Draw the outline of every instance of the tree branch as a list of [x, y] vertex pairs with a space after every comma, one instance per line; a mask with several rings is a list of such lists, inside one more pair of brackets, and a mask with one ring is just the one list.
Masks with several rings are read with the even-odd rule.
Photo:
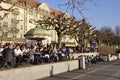
[[[2, 6], [0, 6], [0, 11], [5, 11], [10, 12], [15, 5], [17, 3], [12, 4], [12, 6], [10, 8], [6, 9], [7, 8], [2, 8]], [[9, 3], [3, 0], [0, 2]]]

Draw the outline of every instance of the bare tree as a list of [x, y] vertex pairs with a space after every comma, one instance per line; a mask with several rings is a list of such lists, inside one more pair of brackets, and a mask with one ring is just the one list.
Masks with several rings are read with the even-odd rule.
[[113, 41], [114, 38], [114, 33], [111, 27], [102, 27], [100, 31], [101, 31], [103, 35], [102, 38], [102, 43], [104, 43], [108, 45], [109, 46], [111, 46], [113, 43], [112, 39]]
[[8, 12], [12, 10], [15, 5], [17, 0], [16, 1], [8, 0], [0, 0], [0, 3], [3, 3], [1, 2], [6, 3], [10, 3], [11, 5], [11, 7], [7, 8], [2, 8], [4, 7], [0, 6], [0, 11], [8, 11]]
[[0, 5], [0, 11], [5, 11], [8, 12], [4, 14], [3, 17], [0, 15], [0, 20], [3, 20], [9, 13], [10, 12], [14, 10], [13, 8], [15, 5], [17, 1], [18, 0], [0, 0], [0, 4], [2, 4], [2, 2], [5, 3], [10, 3], [11, 5], [12, 6], [8, 8], [4, 8], [4, 7]]
[[60, 7], [65, 7], [66, 11], [65, 12], [71, 11], [72, 12], [72, 16], [76, 10], [77, 11], [81, 14], [80, 15], [84, 16], [83, 13], [84, 10], [87, 10], [84, 5], [86, 4], [84, 3], [90, 2], [95, 5], [97, 5], [92, 1], [94, 0], [65, 0], [67, 1], [62, 4], [59, 4]]
[[118, 26], [115, 26], [114, 31], [115, 35], [113, 41], [114, 39], [113, 43], [118, 46], [119, 50], [120, 48], [120, 26], [116, 25]]
[[90, 32], [94, 30], [94, 28], [92, 28], [92, 26], [85, 21], [87, 20], [83, 18], [82, 20], [77, 23], [80, 23], [76, 25], [73, 29], [73, 31], [72, 29], [70, 35], [75, 39], [78, 44], [82, 45], [83, 44], [84, 46], [85, 43], [84, 42], [86, 39], [88, 43], [90, 39], [90, 38], [93, 34], [94, 33]]
[[102, 55], [115, 54], [116, 54], [116, 47], [114, 46], [110, 46], [112, 47], [105, 45], [101, 45], [100, 48], [99, 54]]
[[[112, 29], [109, 27], [102, 27], [101, 30], [96, 30], [95, 33], [96, 37], [95, 35], [94, 39], [97, 43], [98, 44], [98, 48], [100, 55], [114, 54], [115, 54], [116, 49], [115, 45], [117, 45], [119, 40], [120, 40], [118, 37], [119, 36], [115, 36]], [[116, 42], [116, 40], [117, 40], [117, 41]]]
[[40, 24], [40, 25], [44, 25], [44, 29], [46, 26], [46, 29], [52, 29], [56, 31], [58, 38], [58, 46], [61, 47], [61, 43], [62, 37], [63, 37], [69, 33], [75, 22], [75, 18], [74, 17], [70, 17], [67, 15], [63, 13], [64, 14], [56, 15], [55, 15], [51, 17], [44, 17], [43, 20], [34, 21], [36, 22]]
[[115, 26], [115, 30], [113, 31], [115, 31], [115, 35], [120, 36], [120, 26], [116, 25], [118, 26]]

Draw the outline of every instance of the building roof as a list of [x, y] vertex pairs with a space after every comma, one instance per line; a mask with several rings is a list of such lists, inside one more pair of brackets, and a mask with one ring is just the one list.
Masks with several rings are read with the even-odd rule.
[[39, 6], [41, 3], [40, 3], [35, 0], [17, 0], [17, 4], [27, 7], [25, 6], [30, 5], [32, 7], [30, 8], [35, 8]]
[[25, 35], [26, 36], [32, 36], [36, 35], [41, 36], [39, 35], [46, 36], [50, 36], [50, 32], [44, 29], [39, 25], [37, 25], [36, 28], [33, 28], [28, 31]]
[[52, 8], [50, 8], [52, 14], [56, 14], [57, 15], [62, 14], [62, 12]]
[[[30, 4], [31, 8], [37, 8], [40, 4], [41, 6], [41, 3], [36, 1], [37, 0], [24, 0], [20, 1], [22, 0], [17, 0], [17, 3], [20, 5], [27, 7], [28, 4], [29, 6]], [[62, 14], [62, 12], [52, 8], [50, 8], [51, 14], [53, 14], [57, 15]]]
[[50, 32], [40, 27], [42, 26], [38, 25], [37, 24], [36, 28], [33, 28], [28, 31], [24, 36], [26, 38], [32, 40], [40, 40], [44, 39], [48, 36], [52, 36], [50, 35], [51, 33]]

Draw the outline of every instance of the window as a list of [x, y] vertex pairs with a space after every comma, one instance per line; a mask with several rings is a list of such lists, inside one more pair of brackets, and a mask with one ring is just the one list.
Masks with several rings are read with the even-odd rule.
[[17, 24], [19, 23], [19, 20], [17, 20], [17, 16], [13, 16], [11, 20], [12, 23]]
[[37, 17], [37, 14], [34, 16]]
[[29, 10], [29, 14], [32, 15], [33, 15], [33, 11], [31, 10]]
[[47, 11], [46, 12], [49, 16], [49, 12]]
[[20, 34], [20, 38], [22, 38], [22, 34]]
[[30, 20], [29, 18], [29, 23], [33, 23], [31, 18]]
[[12, 11], [13, 14], [17, 14], [18, 16], [19, 12], [19, 9], [17, 8], [13, 8], [15, 9]]
[[3, 27], [8, 27], [8, 23], [7, 22], [3, 22]]
[[23, 30], [23, 27], [22, 24], [20, 29]]
[[18, 28], [17, 27], [17, 24], [13, 24], [12, 27], [14, 29]]
[[41, 13], [44, 13], [46, 11], [43, 9], [39, 9]]
[[2, 22], [0, 22], [0, 28], [2, 26]]
[[49, 11], [43, 9], [39, 9], [40, 13], [45, 15], [49, 15]]
[[16, 37], [16, 35], [14, 33], [13, 36], [14, 40]]
[[1, 37], [3, 33], [0, 29], [0, 37]]
[[28, 3], [27, 8], [31, 9], [32, 7], [33, 6], [29, 4]]
[[2, 35], [3, 37], [7, 37], [8, 36], [8, 32], [3, 32]]
[[8, 13], [4, 12], [4, 16], [6, 17], [3, 18], [8, 18]]
[[17, 16], [13, 16], [13, 19], [17, 19]]

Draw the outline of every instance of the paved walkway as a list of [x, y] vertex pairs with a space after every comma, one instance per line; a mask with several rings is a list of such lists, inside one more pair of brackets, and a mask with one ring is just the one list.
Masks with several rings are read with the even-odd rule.
[[39, 79], [42, 80], [120, 80], [120, 60], [115, 60], [117, 61], [108, 62], [104, 62], [91, 65], [87, 66], [87, 67], [85, 70], [81, 70], [81, 69], [68, 72], [57, 75], [55, 75], [52, 77], [45, 78], [43, 79]]

